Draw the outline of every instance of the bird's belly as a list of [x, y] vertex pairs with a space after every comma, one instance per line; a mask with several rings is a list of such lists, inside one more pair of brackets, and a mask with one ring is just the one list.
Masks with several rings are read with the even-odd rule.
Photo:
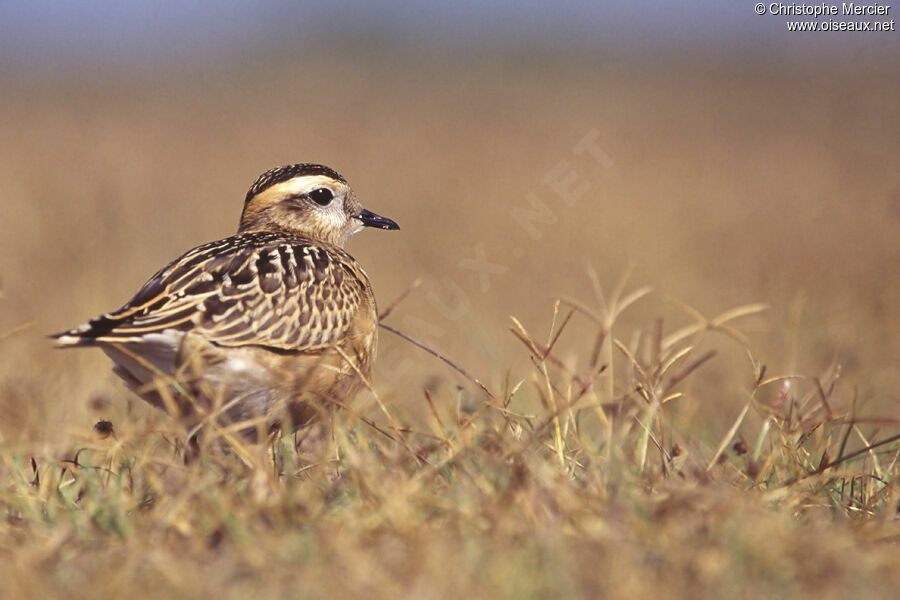
[[191, 334], [172, 332], [137, 345], [127, 344], [106, 345], [103, 349], [115, 363], [114, 371], [143, 399], [173, 415], [190, 429], [211, 418], [222, 424], [248, 422], [248, 427], [284, 420], [285, 414], [296, 428], [350, 400], [370, 378], [374, 352], [375, 336], [371, 333], [364, 336], [348, 336], [344, 344], [316, 353], [277, 352], [260, 347], [219, 347]]

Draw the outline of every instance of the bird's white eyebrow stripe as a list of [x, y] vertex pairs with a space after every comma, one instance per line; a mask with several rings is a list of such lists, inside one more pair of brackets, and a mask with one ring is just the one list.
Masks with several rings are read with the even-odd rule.
[[321, 175], [309, 175], [295, 178], [273, 185], [262, 193], [274, 193], [287, 196], [303, 196], [313, 189], [324, 186], [334, 189], [336, 186], [347, 185], [339, 182], [332, 178]]

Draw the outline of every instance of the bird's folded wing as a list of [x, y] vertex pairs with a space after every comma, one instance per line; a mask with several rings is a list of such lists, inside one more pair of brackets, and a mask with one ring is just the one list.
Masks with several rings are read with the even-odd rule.
[[155, 274], [128, 303], [118, 310], [101, 316], [77, 329], [55, 336], [65, 345], [139, 341], [143, 335], [172, 329], [193, 332], [221, 346], [256, 345], [290, 351], [308, 351], [329, 346], [343, 337], [362, 302], [366, 287], [365, 276], [350, 256], [339, 250], [273, 234], [257, 233], [239, 235], [193, 249]]

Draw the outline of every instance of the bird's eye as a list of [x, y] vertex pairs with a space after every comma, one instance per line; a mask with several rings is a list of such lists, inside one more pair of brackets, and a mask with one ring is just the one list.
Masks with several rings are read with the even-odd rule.
[[334, 196], [333, 192], [329, 188], [318, 188], [313, 190], [308, 193], [309, 198], [319, 205], [326, 206], [333, 200]]

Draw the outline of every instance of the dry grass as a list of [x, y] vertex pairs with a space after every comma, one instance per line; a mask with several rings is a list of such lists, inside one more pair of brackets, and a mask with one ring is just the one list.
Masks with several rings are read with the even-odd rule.
[[[356, 55], [326, 59], [310, 49], [302, 66], [259, 58], [254, 67], [112, 78], [18, 78], [1, 90], [0, 154], [4, 218], [0, 238], [0, 510], [0, 594], [9, 597], [746, 597], [888, 597], [898, 586], [898, 384], [898, 181], [894, 153], [900, 138], [900, 92], [890, 64], [837, 73], [759, 71], [754, 65], [702, 63], [597, 67], [592, 59], [548, 58], [537, 68], [515, 53], [497, 61], [380, 61]], [[122, 302], [159, 265], [192, 245], [232, 232], [243, 191], [260, 170], [294, 160], [320, 160], [346, 173], [368, 207], [401, 223], [399, 235], [368, 233], [350, 244], [374, 281], [383, 307], [421, 281], [384, 321], [439, 351], [484, 384], [485, 391], [439, 360], [385, 329], [374, 389], [334, 416], [318, 443], [279, 437], [269, 445], [227, 450], [212, 444], [197, 463], [182, 464], [174, 422], [132, 398], [114, 381], [100, 352], [52, 352], [43, 336]], [[570, 204], [555, 195], [568, 170], [591, 187]], [[327, 90], [310, 84], [336, 72], [343, 76]], [[577, 150], [588, 135], [602, 155]], [[472, 266], [480, 251], [491, 265]]]

